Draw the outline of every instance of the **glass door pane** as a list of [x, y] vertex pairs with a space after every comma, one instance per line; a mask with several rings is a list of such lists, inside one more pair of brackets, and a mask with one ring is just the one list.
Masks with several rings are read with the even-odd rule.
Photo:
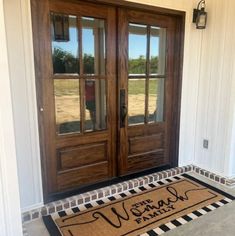
[[163, 121], [164, 109], [164, 79], [150, 79], [149, 82], [149, 91], [148, 110], [148, 121], [149, 123], [156, 122], [161, 122]]
[[151, 25], [150, 30], [150, 75], [165, 75], [166, 53], [166, 29], [157, 27], [152, 27]]
[[103, 79], [98, 80], [90, 79], [86, 79], [85, 84], [85, 110], [86, 108], [85, 115], [85, 131], [88, 132], [99, 130], [103, 130], [106, 129], [106, 81]]
[[64, 134], [75, 133], [80, 132], [80, 123], [81, 119], [80, 108], [80, 99], [79, 84], [79, 80], [69, 79], [54, 79], [54, 89], [55, 101], [56, 121], [57, 133], [60, 134]]
[[92, 75], [92, 74], [101, 75], [105, 75], [105, 21], [100, 19], [90, 18], [86, 17], [82, 17], [82, 41], [83, 49], [82, 47], [83, 55], [83, 74], [87, 74]]
[[58, 134], [80, 133], [104, 130], [107, 128], [106, 79], [106, 39], [105, 20], [101, 19], [60, 14], [55, 13], [51, 13], [51, 29], [52, 53], [54, 76], [54, 87], [55, 109], [56, 125]]
[[52, 37], [52, 46], [53, 68], [54, 74], [79, 74], [79, 59], [78, 40], [77, 17], [72, 15], [68, 16], [66, 15], [62, 15], [51, 13], [51, 19], [52, 19], [51, 23], [52, 31], [51, 29]]
[[145, 118], [145, 86], [146, 80], [144, 79], [129, 79], [128, 84], [128, 124], [131, 125], [144, 124]]
[[129, 24], [129, 75], [145, 75], [146, 73], [146, 65], [147, 45], [147, 26], [143, 25], [135, 24]]

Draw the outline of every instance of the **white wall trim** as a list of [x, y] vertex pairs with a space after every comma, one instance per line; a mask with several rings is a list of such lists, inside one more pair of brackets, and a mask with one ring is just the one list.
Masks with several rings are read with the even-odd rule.
[[3, 0], [0, 0], [0, 66], [1, 70], [0, 91], [0, 160], [0, 223], [1, 235], [8, 236], [18, 236], [22, 235], [22, 229], [20, 209], [19, 190], [18, 184], [17, 167], [15, 145], [15, 141], [13, 120], [12, 105], [8, 61], [6, 38], [5, 21], [4, 17], [3, 4]]
[[35, 202], [39, 202], [38, 206], [39, 205], [44, 203], [39, 201], [43, 201], [42, 178], [41, 166], [39, 137], [38, 124], [38, 113], [36, 95], [35, 72], [34, 62], [33, 39], [31, 15], [31, 9], [30, 0], [21, 0], [22, 29], [24, 45], [25, 59], [26, 80], [27, 86], [27, 93], [29, 104], [30, 134], [30, 138], [32, 142], [31, 150], [33, 158], [32, 163], [33, 172], [38, 174], [34, 176], [34, 186], [35, 198], [36, 196]]
[[[8, 57], [11, 81], [12, 98], [13, 108], [13, 117], [15, 129], [16, 148], [17, 162], [19, 178], [21, 204], [22, 212], [24, 208], [40, 204], [43, 200], [42, 181], [40, 156], [39, 139], [38, 128], [37, 109], [35, 81], [33, 48], [32, 32], [31, 15], [30, 0], [8, 0], [4, 2], [4, 7], [6, 27], [6, 32], [8, 52]], [[24, 138], [22, 138], [22, 134], [24, 134]]]

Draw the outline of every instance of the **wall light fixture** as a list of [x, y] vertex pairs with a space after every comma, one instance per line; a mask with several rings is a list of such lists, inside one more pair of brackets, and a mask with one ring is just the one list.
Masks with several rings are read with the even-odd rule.
[[207, 12], [205, 11], [205, 7], [206, 5], [205, 0], [202, 0], [198, 3], [197, 8], [198, 9], [194, 9], [193, 14], [193, 23], [197, 24], [196, 25], [196, 28], [199, 29], [204, 29], [206, 28], [207, 20]]

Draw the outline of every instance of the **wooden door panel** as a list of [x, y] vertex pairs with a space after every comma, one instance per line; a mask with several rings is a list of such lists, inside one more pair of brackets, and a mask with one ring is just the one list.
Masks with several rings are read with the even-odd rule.
[[101, 162], [104, 162], [108, 160], [107, 145], [106, 141], [105, 143], [101, 143], [97, 144], [97, 143], [89, 145], [84, 145], [57, 150], [58, 156], [58, 171], [69, 170], [69, 169], [78, 168], [85, 166], [97, 164]]
[[71, 170], [58, 172], [57, 179], [57, 185], [58, 191], [63, 191], [71, 189], [74, 189], [75, 186], [81, 186], [89, 184], [95, 183], [106, 180], [109, 175], [109, 163], [106, 161], [94, 164], [85, 166], [79, 168], [75, 168]]
[[[129, 173], [138, 172], [136, 171], [151, 169], [151, 168], [164, 166], [164, 151], [162, 150], [157, 151], [159, 152], [154, 152], [144, 153], [141, 155], [128, 157], [127, 162], [128, 168], [125, 173]], [[141, 169], [140, 167], [141, 165]]]
[[152, 152], [156, 151], [155, 152], [160, 149], [163, 150], [164, 148], [164, 134], [160, 134], [162, 133], [148, 136], [137, 137], [129, 138], [129, 152], [128, 156], [132, 156], [140, 155], [143, 153]]
[[[173, 137], [177, 131], [177, 127], [173, 127], [174, 121], [178, 119], [173, 112], [173, 105], [177, 96], [173, 88], [180, 80], [177, 74], [177, 65], [181, 65], [177, 60], [176, 49], [180, 46], [175, 43], [177, 38], [177, 22], [175, 18], [171, 16], [164, 16], [160, 14], [153, 14], [135, 10], [119, 9], [119, 61], [119, 77], [119, 89], [126, 92], [125, 105], [131, 109], [132, 115], [135, 114], [132, 120], [126, 118], [124, 127], [119, 127], [120, 135], [120, 141], [121, 145], [119, 151], [119, 173], [122, 175], [142, 170], [171, 164], [175, 154], [171, 150], [172, 135]], [[162, 118], [152, 122], [149, 119], [150, 94], [151, 90], [150, 83], [154, 79], [164, 81], [157, 85], [161, 90], [163, 94], [162, 101], [164, 107]], [[159, 50], [163, 53], [158, 55], [158, 60], [161, 59], [164, 65], [161, 70], [161, 74], [152, 74], [151, 70], [152, 64], [151, 60], [152, 51], [151, 53], [152, 35], [153, 29], [159, 32]], [[146, 52], [140, 50], [139, 54], [134, 53], [130, 51], [131, 46], [130, 43], [136, 43], [131, 37], [135, 37], [135, 35], [140, 35], [138, 36], [142, 43], [142, 47]], [[139, 69], [129, 69], [134, 67], [131, 61], [135, 57], [135, 67], [137, 64], [136, 60], [139, 60]], [[139, 85], [135, 81], [135, 92], [132, 87], [128, 88], [133, 84], [135, 80], [140, 84], [144, 84], [145, 88], [141, 90]], [[129, 106], [129, 94], [135, 94], [130, 96], [132, 102]], [[140, 103], [133, 103], [133, 96]], [[137, 59], [135, 55], [143, 55]], [[160, 37], [162, 37], [162, 43], [160, 43]], [[141, 110], [137, 109], [141, 104]], [[144, 92], [145, 98], [142, 97]], [[158, 96], [157, 101], [160, 99]]]
[[[57, 193], [75, 189], [84, 185], [95, 183], [113, 178], [116, 173], [116, 98], [113, 94], [116, 88], [116, 52], [115, 47], [116, 27], [116, 8], [82, 1], [41, 0], [43, 1], [32, 0], [35, 59], [38, 94], [38, 101], [40, 109], [40, 133], [44, 174], [44, 192], [45, 202]], [[59, 58], [59, 54], [55, 54], [55, 47], [62, 49], [57, 51], [65, 56]], [[93, 90], [88, 90], [91, 83], [95, 86]], [[87, 49], [89, 54], [85, 54], [85, 45]], [[91, 103], [90, 98], [96, 99]], [[58, 36], [54, 30], [58, 30]], [[114, 50], [106, 50], [110, 47]]]

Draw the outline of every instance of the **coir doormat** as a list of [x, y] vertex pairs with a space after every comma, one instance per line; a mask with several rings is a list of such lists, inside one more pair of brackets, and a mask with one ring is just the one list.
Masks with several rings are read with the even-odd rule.
[[226, 204], [234, 200], [234, 197], [192, 177], [184, 173], [183, 175], [174, 177], [128, 191], [118, 195], [84, 205], [83, 207], [70, 209], [70, 210], [52, 214], [52, 215], [43, 217], [44, 222], [51, 236], [115, 236], [160, 235], [170, 230], [197, 218]]

